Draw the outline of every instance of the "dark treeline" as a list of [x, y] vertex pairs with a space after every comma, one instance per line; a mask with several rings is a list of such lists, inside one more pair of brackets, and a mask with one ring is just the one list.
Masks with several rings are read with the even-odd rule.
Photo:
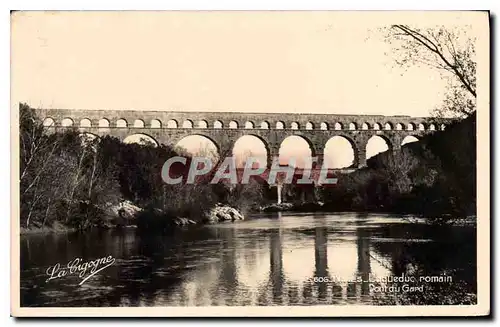
[[[21, 227], [26, 229], [39, 228], [69, 227], [77, 229], [109, 225], [105, 214], [106, 209], [126, 200], [143, 209], [143, 214], [137, 223], [151, 228], [164, 227], [168, 218], [185, 217], [197, 221], [203, 221], [207, 213], [218, 203], [226, 204], [245, 212], [276, 200], [276, 190], [270, 189], [267, 183], [254, 179], [247, 185], [230, 185], [226, 180], [214, 185], [208, 182], [213, 177], [213, 173], [206, 176], [206, 180], [192, 184], [182, 183], [168, 186], [161, 178], [162, 166], [169, 157], [180, 155], [172, 148], [164, 145], [156, 146], [145, 144], [126, 144], [111, 136], [93, 138], [80, 134], [77, 129], [67, 129], [62, 133], [51, 132], [28, 105], [20, 105], [20, 193]], [[448, 126], [445, 131], [437, 131], [424, 137], [418, 142], [407, 144], [399, 151], [382, 153], [370, 159], [366, 168], [347, 175], [340, 175], [336, 185], [319, 189], [309, 185], [301, 188], [290, 186], [285, 189], [283, 196], [290, 202], [311, 202], [320, 198], [325, 204], [322, 210], [341, 211], [378, 211], [420, 214], [432, 218], [463, 217], [475, 214], [476, 203], [475, 177], [476, 157], [475, 114], [466, 119]], [[188, 166], [191, 158], [185, 154]]]
[[[81, 230], [96, 226], [105, 226], [108, 222], [105, 213], [106, 209], [126, 200], [143, 209], [143, 213], [136, 223], [142, 227], [163, 228], [170, 218], [185, 217], [197, 221], [203, 220], [206, 213], [218, 203], [224, 203], [243, 210], [247, 210], [263, 199], [263, 186], [254, 182], [248, 185], [239, 185], [232, 188], [226, 183], [213, 184], [205, 183], [168, 185], [162, 181], [161, 172], [163, 165], [168, 158], [180, 155], [170, 147], [162, 145], [156, 147], [146, 144], [126, 144], [111, 136], [95, 138], [80, 134], [77, 129], [68, 129], [61, 133], [55, 133], [45, 126], [33, 109], [26, 105], [20, 105], [20, 226], [25, 229], [42, 228], [72, 228]], [[188, 166], [191, 158], [185, 154]]]
[[451, 217], [463, 217], [476, 215], [476, 116], [474, 114], [464, 120], [455, 122], [442, 131], [437, 131], [424, 137], [418, 142], [410, 143], [402, 147], [400, 151], [387, 151], [369, 159], [366, 168], [340, 177], [337, 185], [323, 189], [321, 193], [327, 209], [334, 210], [378, 211], [417, 214], [443, 222]]

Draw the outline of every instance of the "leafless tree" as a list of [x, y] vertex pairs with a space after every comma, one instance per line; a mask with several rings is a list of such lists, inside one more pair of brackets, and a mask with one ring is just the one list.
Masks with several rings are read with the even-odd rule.
[[476, 83], [475, 38], [470, 36], [470, 30], [467, 26], [451, 28], [440, 26], [423, 29], [400, 24], [396, 24], [384, 29], [385, 41], [391, 44], [395, 63], [400, 66], [417, 65], [422, 64], [438, 70], [442, 73], [443, 78], [447, 78], [449, 87], [443, 104], [433, 112], [437, 116], [447, 116], [466, 117], [476, 110]]
[[[67, 224], [74, 213], [75, 203], [85, 202], [90, 205], [100, 205], [109, 199], [111, 195], [119, 193], [117, 180], [99, 165], [103, 155], [98, 149], [98, 139], [91, 140], [79, 139], [77, 131], [67, 131], [63, 133], [56, 133], [49, 127], [44, 125], [33, 109], [26, 105], [20, 105], [20, 196], [22, 224], [27, 228], [50, 226], [57, 218]], [[83, 221], [84, 226], [89, 221]]]

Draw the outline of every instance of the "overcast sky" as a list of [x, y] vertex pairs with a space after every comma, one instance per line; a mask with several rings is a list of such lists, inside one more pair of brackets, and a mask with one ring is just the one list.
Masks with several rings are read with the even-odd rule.
[[[312, 112], [380, 114], [392, 115], [397, 114], [424, 116], [441, 101], [444, 83], [436, 71], [419, 67], [404, 71], [392, 67], [392, 57], [384, 53], [390, 49], [380, 38], [376, 28], [398, 21], [398, 14], [319, 12], [66, 12], [56, 13], [28, 12], [14, 16], [12, 34], [13, 96], [34, 106], [62, 108], [113, 109], [149, 109], [199, 111]], [[412, 16], [404, 19], [419, 22], [422, 26], [436, 23], [436, 15]], [[464, 23], [462, 16], [444, 16], [451, 24]]]
[[422, 27], [440, 25], [465, 25], [478, 17], [473, 12], [433, 13], [415, 12], [411, 14], [364, 12], [64, 12], [53, 13], [32, 12], [17, 12], [12, 18], [12, 103], [25, 102], [35, 107], [50, 108], [117, 109], [184, 111], [298, 112], [344, 114], [372, 114], [426, 116], [442, 101], [446, 84], [437, 71], [423, 67], [413, 67], [406, 71], [394, 67], [389, 45], [383, 42], [378, 28], [395, 23], [407, 23]]

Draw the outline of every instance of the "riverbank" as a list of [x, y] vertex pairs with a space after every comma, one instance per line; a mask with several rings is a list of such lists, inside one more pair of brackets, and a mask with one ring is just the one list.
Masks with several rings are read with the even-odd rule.
[[21, 236], [26, 235], [37, 235], [54, 234], [58, 234], [71, 233], [76, 231], [76, 229], [63, 226], [64, 225], [60, 225], [56, 227], [50, 227], [46, 226], [40, 227], [25, 228], [21, 227], [20, 230], [20, 234]]
[[[346, 212], [361, 213], [365, 213], [368, 211], [344, 210], [336, 210], [327, 204], [319, 201], [317, 202], [292, 203], [286, 202], [278, 204], [276, 203], [265, 205], [258, 208], [257, 212], [273, 213], [274, 212], [310, 212], [333, 213]], [[446, 215], [434, 217], [423, 217], [422, 215], [410, 212], [402, 212], [386, 211], [382, 210], [370, 211], [367, 212], [374, 213], [399, 215], [410, 222], [419, 223], [434, 224], [438, 225], [442, 224], [446, 224], [458, 226], [475, 226], [477, 217], [474, 215], [463, 217], [455, 217], [450, 215]]]
[[[232, 222], [244, 220], [245, 216], [238, 210], [232, 207], [218, 203], [210, 210], [197, 220], [179, 216], [170, 211], [157, 208], [141, 208], [129, 201], [122, 201], [116, 205], [110, 205], [100, 209], [102, 216], [98, 224], [90, 225], [88, 229], [98, 228], [105, 229], [136, 228], [146, 230], [165, 230], [200, 224], [213, 224], [225, 222]], [[20, 235], [50, 234], [59, 233], [68, 233], [77, 231], [76, 228], [70, 227], [56, 221], [52, 226], [33, 226], [30, 228], [20, 228]]]

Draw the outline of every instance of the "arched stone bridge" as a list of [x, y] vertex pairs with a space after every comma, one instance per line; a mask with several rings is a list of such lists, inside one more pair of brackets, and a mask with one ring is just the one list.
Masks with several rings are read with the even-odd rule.
[[326, 141], [335, 136], [341, 136], [349, 141], [354, 151], [354, 168], [366, 165], [366, 146], [369, 139], [376, 135], [382, 137], [391, 151], [399, 149], [404, 138], [410, 135], [418, 138], [425, 134], [438, 129], [444, 129], [445, 125], [437, 126], [428, 122], [428, 118], [422, 117], [370, 115], [307, 114], [287, 113], [249, 113], [227, 112], [188, 112], [109, 110], [98, 110], [36, 109], [46, 126], [51, 126], [56, 129], [77, 128], [82, 132], [94, 134], [98, 136], [111, 135], [123, 140], [130, 135], [143, 134], [154, 139], [157, 143], [174, 146], [183, 138], [192, 135], [199, 135], [210, 139], [216, 146], [220, 154], [230, 153], [237, 139], [246, 135], [256, 136], [265, 144], [269, 159], [278, 155], [280, 146], [284, 139], [293, 135], [299, 136], [308, 142], [313, 156], [322, 158]]

